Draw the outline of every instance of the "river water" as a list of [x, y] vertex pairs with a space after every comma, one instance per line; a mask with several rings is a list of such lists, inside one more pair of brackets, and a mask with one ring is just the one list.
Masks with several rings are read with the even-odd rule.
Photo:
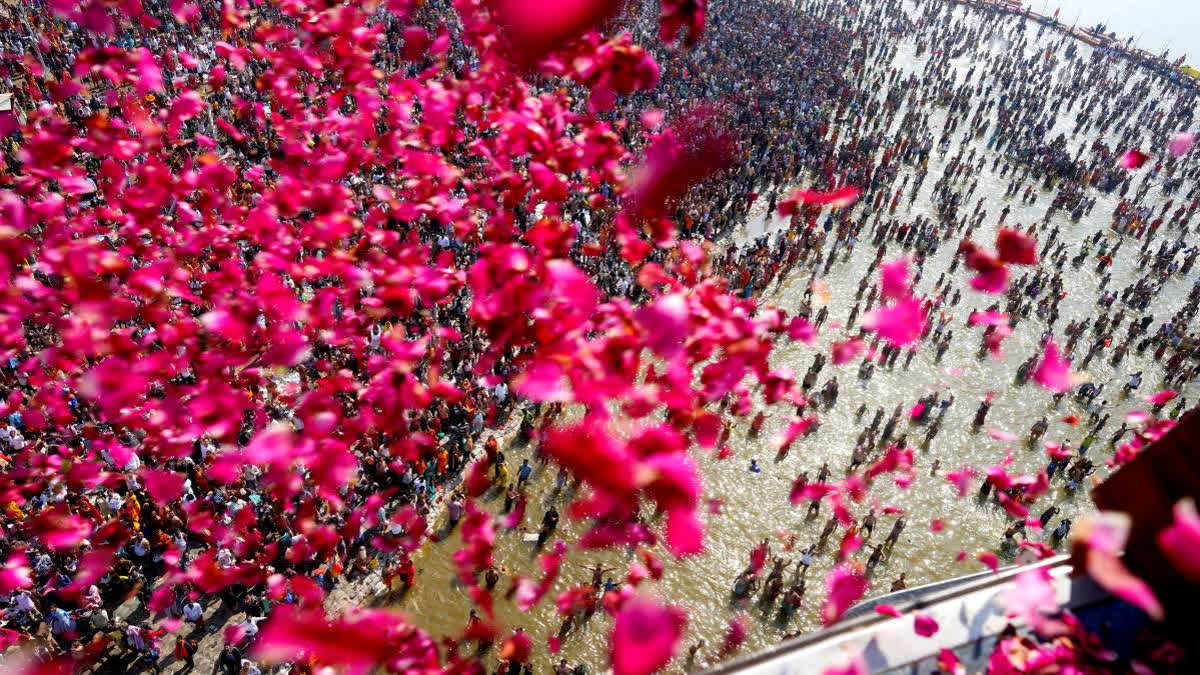
[[[697, 452], [705, 479], [706, 498], [722, 500], [721, 513], [708, 515], [707, 553], [679, 562], [668, 561], [665, 577], [642, 588], [688, 610], [687, 644], [705, 638], [702, 660], [711, 661], [735, 611], [729, 602], [732, 580], [747, 564], [749, 551], [759, 539], [770, 538], [774, 553], [796, 558], [801, 548], [816, 541], [830, 510], [826, 505], [814, 520], [806, 520], [803, 508], [791, 508], [787, 498], [792, 479], [806, 469], [813, 476], [824, 461], [841, 477], [857, 435], [878, 406], [888, 414], [898, 403], [907, 412], [921, 396], [937, 389], [957, 397], [929, 450], [917, 450], [916, 481], [905, 491], [884, 478], [877, 481], [871, 496], [903, 510], [909, 524], [891, 554], [875, 569], [868, 596], [884, 593], [898, 575], [905, 572], [910, 587], [985, 569], [974, 558], [981, 551], [998, 551], [1009, 518], [997, 505], [975, 501], [976, 479], [964, 500], [941, 474], [965, 466], [984, 468], [1012, 456], [1011, 474], [1035, 473], [1046, 466], [1043, 451], [994, 439], [985, 430], [998, 427], [1024, 438], [1033, 422], [1045, 415], [1052, 421], [1044, 440], [1071, 440], [1077, 448], [1085, 431], [1060, 421], [1067, 414], [1088, 415], [1068, 396], [1055, 411], [1049, 393], [1032, 384], [1015, 387], [1012, 376], [1018, 364], [1039, 350], [1043, 321], [1023, 320], [1004, 344], [1003, 358], [978, 358], [979, 330], [964, 326], [967, 314], [996, 300], [968, 290], [962, 268], [954, 274], [954, 286], [965, 289], [962, 302], [953, 309], [955, 338], [940, 364], [935, 362], [933, 346], [925, 342], [909, 368], [880, 369], [863, 387], [857, 377], [857, 362], [824, 368], [817, 384], [836, 374], [842, 387], [838, 405], [823, 413], [820, 432], [796, 443], [783, 461], [776, 461], [770, 439], [791, 419], [789, 408], [773, 405], [761, 435], [749, 437], [749, 417], [737, 419], [730, 442], [735, 456], [722, 460]], [[462, 545], [456, 533], [442, 542], [428, 543], [415, 559], [419, 572], [416, 588], [398, 605], [437, 637], [452, 635], [464, 626], [472, 602], [454, 582], [453, 552]], [[548, 672], [552, 661], [544, 645], [561, 623], [552, 601], [554, 595], [591, 577], [583, 568], [597, 563], [616, 569], [605, 576], [621, 581], [632, 557], [626, 550], [572, 555], [548, 598], [526, 615], [501, 598], [496, 604], [501, 625], [522, 628], [534, 638], [534, 672]], [[1095, 383], [1109, 383], [1104, 392], [1112, 419], [1090, 454], [1104, 476], [1103, 460], [1112, 454], [1107, 440], [1129, 410], [1143, 408], [1140, 400], [1123, 398], [1118, 390], [1130, 372], [1146, 371], [1142, 394], [1159, 389], [1161, 374], [1149, 351], [1142, 357], [1132, 351], [1118, 367], [1110, 366], [1105, 353], [1094, 359], [1088, 372]], [[787, 632], [818, 630], [824, 576], [835, 560], [836, 537], [807, 572], [808, 593], [792, 624], [784, 628], [752, 606], [744, 611], [750, 632], [742, 654], [776, 642]], [[1010, 205], [1009, 225], [1040, 221], [1051, 198], [1044, 192], [1034, 206], [1021, 206], [1019, 198], [1003, 199], [1008, 179], [984, 172], [976, 196], [984, 196], [989, 216], [974, 239], [991, 242], [1000, 208]], [[848, 262], [837, 262], [825, 279], [831, 290], [830, 323], [845, 323], [859, 280], [875, 253], [868, 241], [856, 247]], [[602, 610], [564, 640], [561, 656], [596, 673], [605, 669], [610, 620]], [[1095, 264], [1093, 257], [1078, 270], [1067, 264], [1063, 271], [1069, 295], [1062, 304], [1059, 332], [1073, 319], [1098, 315]], [[495, 557], [502, 570], [498, 598], [517, 574], [539, 577], [534, 549], [517, 533], [499, 532]], [[1054, 218], [1073, 257], [1081, 241], [1100, 229], [1115, 240], [1107, 225], [1117, 197], [1092, 192], [1100, 197], [1092, 214], [1075, 224], [1061, 210]], [[783, 344], [775, 352], [774, 363], [803, 374], [815, 354], [846, 334], [826, 325], [815, 345]], [[1052, 503], [1059, 505], [1060, 517], [1074, 518], [1094, 508], [1085, 492], [1069, 494], [1058, 480], [1030, 509], [1035, 516]], [[552, 492], [555, 468], [548, 466], [534, 473], [525, 523], [536, 530]], [[808, 269], [803, 267], [762, 299], [794, 312], [807, 283]], [[947, 159], [933, 150], [928, 178], [913, 208], [901, 207], [896, 216], [909, 221], [919, 215], [934, 217], [928, 197]], [[1134, 262], [1138, 242], [1130, 242], [1117, 258], [1109, 288], [1120, 290], [1140, 277]], [[1157, 323], [1183, 304], [1191, 281], [1175, 278], [1152, 308]], [[917, 293], [931, 293], [938, 274], [949, 266], [956, 238], [931, 255]], [[899, 41], [892, 66], [919, 73], [924, 60], [917, 58], [912, 37]], [[984, 430], [973, 434], [969, 426], [977, 404], [990, 392], [996, 397]], [[784, 226], [758, 212], [738, 236], [743, 239]], [[575, 542], [586, 526], [563, 518], [557, 536]], [[870, 543], [882, 543], [896, 516], [881, 516]], [[530, 450], [511, 448], [506, 452], [512, 474]], [[940, 130], [946, 110], [935, 107], [929, 127]], [[783, 552], [783, 538], [795, 533], [798, 545], [792, 553]], [[487, 509], [499, 510], [503, 498], [484, 499]], [[752, 457], [764, 466], [761, 474], [747, 471]], [[556, 506], [564, 513], [571, 494], [558, 496]], [[854, 413], [864, 401], [869, 411], [860, 423]], [[934, 517], [946, 524], [941, 532], [929, 531]], [[934, 459], [940, 460], [939, 477], [929, 476]], [[1048, 45], [1059, 36], [1048, 32], [1038, 44]], [[968, 55], [955, 63], [963, 71], [970, 67]], [[924, 438], [924, 427], [914, 427], [912, 439]], [[1092, 333], [1075, 353], [1081, 359]], [[1069, 133], [1073, 118], [1058, 122]], [[864, 517], [869, 504], [862, 504], [855, 516]], [[967, 552], [966, 562], [955, 562], [958, 552]], [[1180, 392], [1195, 402], [1196, 391]], [[684, 668], [681, 658], [671, 668]]]

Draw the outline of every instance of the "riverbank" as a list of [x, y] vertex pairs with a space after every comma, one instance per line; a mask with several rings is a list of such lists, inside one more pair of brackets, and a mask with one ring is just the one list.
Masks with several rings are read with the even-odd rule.
[[1180, 78], [1179, 83], [1190, 88], [1200, 88], [1200, 71], [1182, 62], [1171, 62], [1145, 50], [1130, 46], [1127, 41], [1123, 43], [1112, 34], [1104, 34], [1089, 28], [1070, 26], [1060, 22], [1056, 16], [1043, 14], [1033, 10], [1032, 6], [1025, 6], [1018, 0], [950, 0], [953, 2], [973, 8], [1024, 17], [1078, 40], [1090, 46], [1107, 50], [1117, 55], [1168, 76], [1173, 75]]

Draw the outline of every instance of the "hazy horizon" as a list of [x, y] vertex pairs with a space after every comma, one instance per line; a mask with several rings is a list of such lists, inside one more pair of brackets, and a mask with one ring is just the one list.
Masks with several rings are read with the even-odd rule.
[[1123, 39], [1133, 35], [1138, 46], [1156, 54], [1169, 48], [1171, 61], [1186, 53], [1186, 63], [1200, 66], [1200, 34], [1196, 33], [1200, 25], [1200, 2], [1183, 0], [1141, 0], [1133, 4], [1127, 0], [1026, 0], [1026, 5], [1031, 6], [1034, 11], [1052, 14], [1056, 8], [1061, 9], [1059, 19], [1065, 23], [1092, 26], [1100, 22]]

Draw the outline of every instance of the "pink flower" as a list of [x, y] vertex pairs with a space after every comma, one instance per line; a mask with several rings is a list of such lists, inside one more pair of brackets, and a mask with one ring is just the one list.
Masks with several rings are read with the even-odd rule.
[[993, 553], [989, 551], [979, 552], [976, 557], [978, 561], [982, 563], [990, 569], [993, 573], [997, 571], [998, 567], [998, 557]]
[[617, 611], [611, 636], [610, 656], [613, 670], [616, 675], [649, 675], [663, 667], [675, 656], [678, 644], [682, 638], [687, 621], [686, 614], [680, 609], [663, 605], [640, 596], [634, 596]]
[[507, 661], [514, 661], [519, 663], [523, 663], [529, 660], [532, 653], [532, 639], [522, 631], [517, 630], [507, 639], [501, 645], [499, 651], [500, 658]]
[[969, 281], [973, 288], [982, 292], [996, 294], [1003, 293], [1007, 288], [1008, 271], [1003, 260], [982, 249], [970, 241], [964, 241], [959, 248], [959, 253], [965, 257], [966, 266], [979, 273]]
[[811, 344], [815, 338], [816, 334], [816, 328], [803, 317], [794, 317], [789, 323], [787, 329], [788, 337], [794, 340], [799, 340], [807, 344]]
[[1195, 504], [1190, 498], [1181, 500], [1175, 504], [1173, 511], [1174, 519], [1171, 524], [1159, 532], [1157, 541], [1159, 547], [1170, 562], [1183, 576], [1194, 582], [1200, 582], [1200, 518], [1197, 514]]
[[[642, 164], [631, 173], [628, 188], [628, 205], [632, 215], [651, 217], [660, 214], [668, 201], [684, 194], [689, 187], [729, 164], [732, 160], [736, 145], [734, 135], [721, 124], [719, 115], [714, 108], [701, 106], [685, 114], [679, 123], [659, 136], [646, 150]], [[512, 0], [519, 3], [524, 0]]]
[[1131, 149], [1125, 153], [1120, 157], [1119, 164], [1122, 167], [1129, 170], [1134, 170], [1143, 166], [1151, 157], [1137, 149]]
[[1153, 592], [1146, 583], [1131, 573], [1124, 565], [1119, 556], [1127, 541], [1130, 525], [1130, 518], [1124, 513], [1102, 512], [1080, 520], [1072, 533], [1072, 540], [1085, 547], [1085, 566], [1088, 573], [1096, 583], [1113, 594], [1140, 608], [1157, 621], [1162, 619], [1163, 609]]
[[371, 666], [404, 663], [411, 669], [438, 668], [438, 654], [436, 644], [424, 633], [407, 622], [403, 616], [390, 610], [378, 609], [355, 609], [336, 617], [327, 617], [321, 608], [301, 609], [293, 605], [281, 604], [276, 606], [254, 642], [253, 657], [272, 664], [295, 659], [298, 654], [310, 656], [320, 664], [337, 665], [356, 673], [366, 673]]
[[970, 279], [970, 284], [973, 289], [984, 293], [997, 294], [1003, 293], [1007, 289], [1008, 277], [1008, 273], [1007, 268], [1001, 266], [988, 268]]
[[527, 398], [541, 402], [566, 402], [571, 400], [571, 389], [564, 368], [557, 362], [550, 360], [536, 361], [528, 367], [525, 371], [516, 377], [513, 387], [515, 392]]
[[74, 548], [92, 534], [92, 528], [88, 521], [80, 516], [70, 513], [65, 506], [55, 506], [44, 509], [33, 518], [31, 522], [32, 530], [48, 548], [57, 551], [66, 551]]
[[888, 604], [879, 604], [875, 606], [875, 611], [880, 614], [896, 618], [900, 618], [902, 614], [895, 606]]
[[930, 637], [938, 631], [939, 627], [937, 621], [927, 614], [919, 613], [914, 615], [914, 632], [923, 637]]
[[945, 526], [943, 521], [939, 518], [933, 518], [930, 523], [930, 531], [935, 533], [943, 530]]
[[779, 452], [783, 452], [787, 450], [796, 439], [806, 435], [819, 424], [819, 418], [815, 415], [811, 415], [801, 418], [796, 418], [787, 426], [776, 440], [775, 444], [776, 448]]
[[1145, 411], [1139, 410], [1134, 410], [1126, 413], [1126, 421], [1130, 423], [1130, 424], [1139, 425], [1151, 419], [1151, 415]]
[[1089, 574], [1096, 583], [1118, 597], [1143, 610], [1154, 620], [1161, 621], [1164, 615], [1163, 607], [1147, 584], [1129, 571], [1115, 554], [1096, 549], [1089, 549], [1086, 555], [1086, 568]]
[[1054, 392], [1066, 392], [1072, 387], [1072, 380], [1070, 370], [1070, 363], [1060, 355], [1059, 349], [1053, 338], [1046, 341], [1043, 357], [1033, 373], [1033, 379], [1045, 388]]
[[468, 469], [464, 484], [467, 496], [471, 498], [476, 498], [481, 496], [487, 491], [491, 484], [491, 480], [488, 475], [489, 466], [486, 458], [482, 458], [472, 463]]

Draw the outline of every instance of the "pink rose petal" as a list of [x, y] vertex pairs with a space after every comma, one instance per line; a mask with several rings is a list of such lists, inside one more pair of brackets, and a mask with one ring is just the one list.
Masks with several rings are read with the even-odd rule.
[[1124, 168], [1130, 170], [1134, 170], [1143, 166], [1151, 157], [1137, 149], [1131, 149], [1122, 155], [1119, 161], [1119, 165]]
[[1200, 517], [1197, 513], [1195, 503], [1190, 499], [1182, 499], [1173, 508], [1173, 522], [1157, 534], [1159, 547], [1176, 570], [1193, 582], [1200, 583]]
[[616, 675], [650, 675], [666, 665], [675, 655], [687, 622], [685, 613], [679, 609], [659, 604], [651, 600], [636, 596], [624, 604], [616, 614], [611, 639], [611, 659], [613, 671]]
[[1176, 135], [1168, 142], [1168, 149], [1171, 155], [1178, 157], [1185, 155], [1195, 146], [1196, 140], [1196, 134], [1185, 132]]
[[937, 621], [927, 614], [917, 613], [914, 617], [914, 632], [923, 637], [930, 637], [936, 633], [939, 629]]
[[1072, 386], [1072, 380], [1070, 370], [1070, 362], [1063, 358], [1055, 341], [1051, 339], [1046, 342], [1045, 349], [1042, 359], [1037, 366], [1033, 374], [1033, 379], [1045, 388], [1056, 393], [1068, 391]]

